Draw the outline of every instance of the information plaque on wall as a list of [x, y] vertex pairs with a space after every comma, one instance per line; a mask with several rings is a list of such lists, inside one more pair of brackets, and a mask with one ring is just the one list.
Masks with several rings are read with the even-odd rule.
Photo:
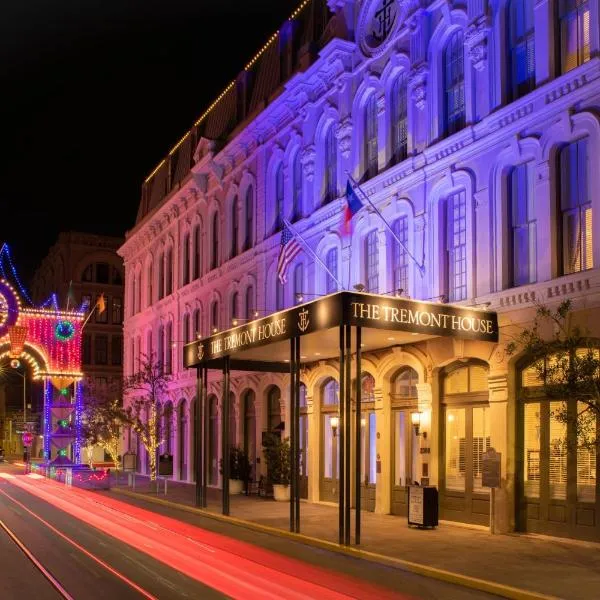
[[489, 448], [482, 456], [482, 487], [497, 488], [501, 487], [501, 453], [496, 452], [494, 448]]

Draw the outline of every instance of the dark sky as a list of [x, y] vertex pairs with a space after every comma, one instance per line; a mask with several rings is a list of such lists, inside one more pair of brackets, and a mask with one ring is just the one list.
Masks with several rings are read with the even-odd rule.
[[0, 21], [0, 146], [4, 151], [0, 161], [0, 241], [10, 244], [13, 257], [25, 282], [61, 231], [76, 230], [120, 236], [133, 226], [143, 180], [220, 92], [298, 5], [301, 0], [3, 0]]

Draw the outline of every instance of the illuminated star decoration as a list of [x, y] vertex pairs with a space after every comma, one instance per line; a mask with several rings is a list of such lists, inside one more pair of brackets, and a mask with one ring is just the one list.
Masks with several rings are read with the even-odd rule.
[[75, 329], [73, 323], [67, 320], [63, 320], [58, 322], [56, 326], [55, 333], [56, 338], [60, 341], [65, 342], [69, 340], [73, 337], [75, 333]]

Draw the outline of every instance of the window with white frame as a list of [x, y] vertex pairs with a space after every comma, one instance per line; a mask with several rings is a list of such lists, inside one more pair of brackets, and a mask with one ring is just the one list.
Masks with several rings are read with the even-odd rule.
[[446, 208], [447, 242], [447, 259], [448, 293], [450, 302], [460, 301], [466, 299], [467, 295], [467, 245], [466, 228], [467, 224], [466, 213], [466, 192], [462, 190], [453, 194], [447, 198]]
[[164, 278], [165, 270], [165, 257], [163, 253], [159, 254], [158, 267], [158, 300], [163, 299], [165, 294], [165, 282]]
[[214, 300], [211, 305], [211, 309], [210, 313], [211, 319], [211, 332], [215, 332], [219, 330], [219, 304], [217, 300]]
[[379, 265], [378, 234], [377, 230], [373, 230], [365, 237], [365, 278], [366, 288], [369, 293], [379, 293]]
[[338, 274], [338, 248], [330, 248], [327, 252], [325, 262], [329, 273], [326, 273], [326, 293], [329, 294], [336, 292], [338, 289], [337, 281], [333, 278], [339, 279]]
[[294, 155], [292, 168], [293, 176], [293, 191], [292, 221], [295, 221], [303, 216], [303, 176], [301, 160], [301, 153], [299, 148]]
[[147, 268], [147, 289], [146, 294], [147, 292], [146, 306], [148, 307], [152, 305], [153, 299], [153, 266], [151, 261]]
[[245, 202], [246, 232], [244, 248], [247, 250], [251, 248], [254, 243], [254, 208], [253, 187], [249, 185], [246, 191]]
[[172, 374], [172, 365], [173, 347], [172, 324], [171, 322], [168, 322], [166, 326], [165, 335], [165, 374]]
[[182, 247], [183, 253], [182, 260], [182, 285], [184, 286], [189, 283], [190, 267], [190, 238], [188, 233], [184, 237]]
[[364, 150], [365, 158], [365, 178], [369, 179], [377, 175], [378, 169], [378, 153], [377, 102], [376, 94], [371, 94], [366, 103], [365, 108], [365, 131], [364, 140], [365, 146]]
[[533, 169], [526, 163], [513, 168], [509, 176], [509, 198], [508, 207], [509, 211], [510, 243], [509, 247], [510, 257], [509, 262], [510, 274], [509, 283], [514, 287], [536, 282], [536, 225], [534, 208], [533, 177]]
[[393, 164], [400, 162], [406, 158], [408, 153], [407, 138], [407, 76], [403, 72], [395, 81], [392, 88], [391, 104], [392, 146], [392, 160]]
[[190, 332], [190, 316], [187, 312], [183, 317], [182, 332], [182, 337], [185, 344], [189, 343], [191, 341]]
[[201, 226], [197, 225], [194, 229], [193, 240], [194, 247], [193, 252], [193, 278], [198, 279], [201, 275], [201, 246], [202, 240], [201, 231]]
[[299, 304], [303, 295], [303, 288], [304, 270], [303, 265], [304, 264], [300, 263], [295, 266], [294, 273], [294, 303]]
[[197, 337], [201, 336], [201, 314], [200, 309], [196, 309], [193, 314], [193, 319], [194, 335]]
[[533, 90], [535, 86], [535, 55], [534, 32], [534, 3], [529, 0], [511, 0], [508, 6], [508, 16], [507, 14], [510, 70], [509, 91], [510, 99], [514, 100]]
[[561, 66], [562, 73], [565, 73], [590, 60], [590, 13], [589, 0], [559, 0], [560, 44]]
[[324, 190], [325, 192], [324, 203], [327, 203], [337, 198], [337, 141], [335, 137], [334, 126], [330, 124], [325, 137], [325, 154], [324, 175]]
[[451, 135], [461, 130], [465, 125], [465, 97], [464, 74], [464, 54], [463, 33], [458, 30], [451, 34], [446, 44], [443, 55], [443, 59], [444, 119], [444, 135]]
[[408, 293], [408, 254], [406, 250], [408, 246], [408, 217], [405, 214], [394, 221], [393, 226], [393, 231], [397, 238], [404, 245], [400, 245], [396, 239], [392, 239], [390, 242], [392, 245], [392, 260], [393, 280], [394, 290], [403, 290], [403, 292]]
[[172, 248], [169, 248], [166, 255], [166, 271], [165, 292], [167, 296], [172, 294], [173, 290], [173, 252]]
[[559, 155], [559, 168], [560, 190], [559, 210], [560, 216], [559, 228], [561, 240], [562, 260], [562, 274], [567, 274], [593, 268], [592, 217], [591, 196], [589, 186], [589, 177], [588, 138], [583, 138], [562, 148]]
[[219, 265], [219, 216], [217, 212], [215, 212], [212, 217], [211, 232], [212, 241], [211, 254], [211, 269], [216, 269]]
[[279, 277], [275, 276], [276, 295], [275, 302], [275, 310], [277, 311], [282, 310], [285, 306], [284, 291], [284, 287], [279, 278]]
[[234, 292], [231, 297], [230, 313], [230, 317], [232, 322], [239, 317], [238, 310], [238, 297], [239, 297], [237, 292]]
[[274, 232], [280, 231], [282, 227], [282, 223], [284, 206], [284, 178], [283, 165], [279, 164], [275, 173], [275, 204], [274, 227]]
[[239, 204], [237, 194], [232, 201], [231, 210], [231, 243], [230, 258], [237, 256], [238, 252], [239, 226]]
[[250, 320], [254, 318], [255, 309], [254, 292], [254, 287], [249, 285], [246, 289], [245, 298], [245, 319]]

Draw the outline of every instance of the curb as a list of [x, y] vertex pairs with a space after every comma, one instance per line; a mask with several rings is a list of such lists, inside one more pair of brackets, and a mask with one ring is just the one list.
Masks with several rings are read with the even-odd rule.
[[310, 546], [348, 556], [402, 569], [416, 574], [492, 594], [513, 600], [560, 600], [559, 598], [457, 573], [376, 553], [354, 547], [348, 547], [302, 534], [294, 533], [230, 516], [221, 515], [197, 508], [119, 488], [112, 488], [111, 492], [165, 506], [259, 532], [273, 535]]

